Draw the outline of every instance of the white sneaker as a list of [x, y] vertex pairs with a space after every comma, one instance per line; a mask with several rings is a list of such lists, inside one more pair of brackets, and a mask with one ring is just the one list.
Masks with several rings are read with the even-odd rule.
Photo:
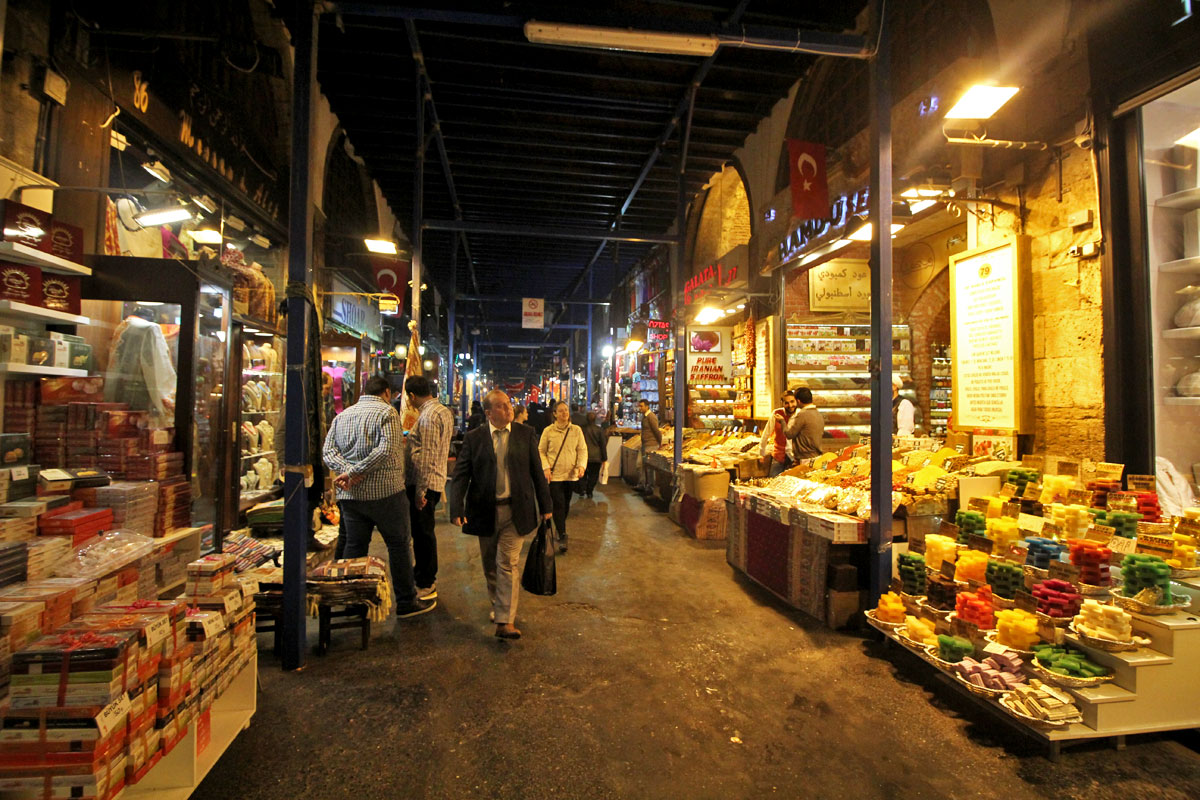
[[436, 583], [426, 588], [417, 587], [416, 596], [418, 600], [432, 600], [438, 598]]

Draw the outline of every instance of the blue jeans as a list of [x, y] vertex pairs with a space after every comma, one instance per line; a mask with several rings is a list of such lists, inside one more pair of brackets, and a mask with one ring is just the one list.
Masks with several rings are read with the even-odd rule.
[[339, 505], [346, 534], [346, 544], [343, 557], [349, 559], [367, 556], [373, 530], [378, 528], [387, 548], [397, 606], [401, 608], [414, 602], [416, 595], [411, 548], [411, 534], [409, 526], [408, 497], [403, 490], [388, 497], [377, 500], [340, 500]]
[[793, 465], [790, 460], [786, 460], [783, 462], [776, 462], [773, 457], [770, 464], [769, 473], [769, 477], [776, 477]]

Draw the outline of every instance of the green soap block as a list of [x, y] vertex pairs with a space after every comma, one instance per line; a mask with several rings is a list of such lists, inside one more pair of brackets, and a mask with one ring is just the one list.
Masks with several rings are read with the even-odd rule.
[[1078, 660], [1070, 656], [1063, 656], [1056, 661], [1055, 665], [1061, 668], [1076, 671], [1080, 670], [1080, 664]]
[[1057, 667], [1049, 667], [1047, 670], [1055, 674], [1069, 676], [1070, 674], [1067, 670]]
[[1108, 670], [1093, 663], [1086, 662], [1080, 664], [1080, 672], [1086, 677], [1101, 677], [1108, 674]]

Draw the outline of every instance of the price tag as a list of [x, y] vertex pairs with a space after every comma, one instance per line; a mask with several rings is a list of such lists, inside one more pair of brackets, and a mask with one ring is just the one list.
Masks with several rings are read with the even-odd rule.
[[1136, 529], [1138, 537], [1146, 535], [1165, 537], [1170, 538], [1171, 532], [1171, 528], [1169, 524], [1165, 523], [1160, 523], [1146, 522], [1138, 521]]
[[891, 581], [889, 585], [889, 590], [894, 593], [899, 594], [902, 592], [902, 583], [899, 577], [894, 577]]
[[155, 429], [152, 434], [152, 444], [157, 445], [168, 445], [170, 440], [168, 431], [164, 429]]
[[972, 533], [967, 536], [967, 543], [968, 549], [980, 551], [990, 555], [993, 552], [994, 542], [986, 536], [978, 534]]
[[1041, 535], [1046, 538], [1062, 539], [1062, 533], [1060, 528], [1057, 524], [1050, 522], [1046, 522], [1042, 528]]
[[14, 482], [27, 480], [29, 477], [29, 471], [27, 466], [11, 467], [10, 479]]
[[1040, 455], [1033, 455], [1032, 454], [1021, 457], [1021, 466], [1027, 469], [1034, 470], [1039, 472], [1043, 471], [1045, 464], [1045, 457]]
[[1195, 537], [1200, 536], [1200, 520], [1196, 520], [1184, 518], [1180, 518], [1177, 522], [1176, 527], [1176, 532], [1188, 536]]
[[1019, 545], [1014, 543], [1009, 546], [1004, 556], [1005, 559], [1018, 565], [1023, 565], [1026, 559], [1026, 550]]
[[973, 641], [981, 638], [981, 636], [978, 625], [972, 622], [955, 617], [952, 622], [951, 627], [955, 635]]
[[940, 573], [942, 577], [953, 580], [956, 572], [956, 567], [955, 563], [948, 560], [942, 560], [940, 567]]
[[1001, 655], [1008, 652], [1009, 648], [996, 642], [987, 642], [983, 648], [983, 652], [988, 654]]
[[1129, 538], [1118, 536], [1113, 536], [1109, 541], [1107, 545], [1113, 554], [1123, 556], [1131, 554], [1136, 551], [1137, 540], [1134, 538]]
[[1081, 478], [1081, 466], [1079, 462], [1059, 459], [1056, 474], [1063, 476], [1068, 476], [1073, 478], [1078, 482]]
[[1068, 499], [1069, 503], [1086, 506], [1090, 506], [1094, 496], [1092, 491], [1084, 489], [1070, 489], [1068, 492]]
[[940, 524], [937, 533], [940, 535], [946, 536], [956, 541], [961, 533], [958, 525], [944, 520]]
[[943, 476], [936, 479], [934, 488], [936, 492], [944, 492], [949, 484], [949, 480], [947, 476]]
[[925, 532], [923, 528], [918, 531], [915, 527], [909, 529], [908, 538], [908, 550], [915, 553], [924, 554], [926, 550]]
[[1145, 534], [1139, 531], [1136, 541], [1136, 552], [1159, 556], [1165, 559], [1173, 557], [1174, 545], [1172, 537], [1149, 534]]
[[1126, 477], [1126, 483], [1128, 491], [1141, 492], [1152, 492], [1156, 491], [1157, 485], [1157, 480], [1155, 475], [1137, 475], [1131, 474]]
[[1012, 498], [1017, 496], [1019, 488], [1016, 484], [1009, 482], [1005, 482], [1000, 489], [1000, 497]]
[[1038, 619], [1038, 631], [1039, 637], [1043, 640], [1054, 644], [1058, 644], [1062, 642], [1063, 636], [1062, 630], [1054, 625], [1052, 621], [1046, 621]]
[[1040, 534], [1046, 522], [1046, 518], [1028, 514], [1022, 513], [1018, 515], [1018, 529], [1036, 534]]
[[1096, 462], [1095, 467], [1095, 474], [1097, 479], [1104, 480], [1120, 480], [1124, 471], [1124, 464], [1108, 462]]
[[1003, 518], [1014, 519], [1018, 519], [1021, 513], [1021, 505], [1020, 501], [1010, 501], [1003, 504], [1001, 515]]
[[980, 512], [986, 515], [990, 505], [989, 499], [986, 497], [972, 497], [969, 503], [969, 510]]
[[916, 473], [911, 473], [905, 477], [905, 485], [910, 486], [914, 485], [917, 475]]
[[146, 627], [145, 632], [147, 648], [152, 648], [157, 644], [164, 640], [172, 631], [171, 623], [168, 616], [163, 615], [155, 619], [151, 624]]
[[114, 701], [104, 708], [96, 718], [96, 722], [101, 739], [105, 738], [119, 725], [123, 725], [128, 716], [131, 706], [128, 694], [122, 694], [120, 698]]
[[1121, 511], [1133, 513], [1137, 513], [1138, 509], [1138, 498], [1136, 494], [1128, 492], [1109, 492], [1107, 499], [1107, 510], [1112, 511]]
[[1048, 571], [1051, 578], [1063, 580], [1073, 584], [1079, 584], [1079, 579], [1080, 569], [1077, 565], [1066, 562], [1056, 560], [1050, 562]]
[[1014, 600], [1014, 604], [1016, 608], [1032, 613], [1036, 613], [1037, 609], [1037, 599], [1028, 592], [1019, 590], [1015, 592]]
[[1098, 542], [1107, 545], [1115, 534], [1115, 528], [1103, 525], [1091, 524], [1085, 534], [1085, 539]]
[[243, 599], [249, 598], [256, 594], [260, 591], [258, 580], [247, 579], [243, 579], [239, 581]]

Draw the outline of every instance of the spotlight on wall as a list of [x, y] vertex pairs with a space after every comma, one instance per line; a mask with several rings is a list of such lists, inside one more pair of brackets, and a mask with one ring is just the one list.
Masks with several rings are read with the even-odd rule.
[[368, 251], [373, 253], [394, 255], [398, 252], [396, 243], [390, 240], [370, 238], [365, 238], [364, 243]]
[[199, 244], [220, 244], [222, 240], [222, 236], [219, 231], [210, 229], [197, 229], [188, 232], [192, 239]]
[[247, 226], [244, 220], [232, 215], [225, 216], [224, 222], [225, 226], [239, 232], [245, 231]]
[[271, 241], [258, 232], [248, 237], [248, 241], [264, 249], [268, 249], [271, 245]]
[[168, 169], [159, 160], [155, 160], [142, 163], [141, 167], [161, 182], [167, 183], [171, 183], [171, 175]]
[[648, 328], [646, 322], [635, 322], [631, 327], [630, 332], [627, 338], [624, 350], [628, 353], [635, 353], [643, 348], [648, 337]]
[[188, 208], [181, 206], [166, 207], [148, 210], [134, 216], [135, 221], [142, 226], [149, 227], [178, 222], [192, 218], [192, 213]]
[[956, 119], [979, 120], [989, 119], [1019, 91], [1019, 87], [1002, 87], [976, 84], [970, 87], [952, 108], [945, 114], [945, 119], [952, 120]]
[[217, 202], [207, 195], [201, 195], [190, 197], [192, 204], [203, 210], [206, 213], [214, 213], [217, 209]]

